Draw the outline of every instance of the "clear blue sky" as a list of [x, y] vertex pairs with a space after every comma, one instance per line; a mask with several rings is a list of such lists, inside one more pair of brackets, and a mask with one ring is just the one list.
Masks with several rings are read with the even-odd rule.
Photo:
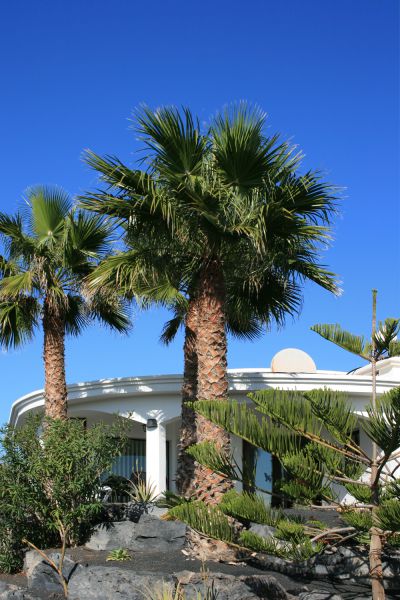
[[[342, 277], [344, 294], [336, 299], [310, 285], [306, 289], [302, 316], [279, 333], [273, 331], [255, 343], [229, 342], [229, 367], [268, 367], [273, 355], [283, 347], [296, 346], [312, 354], [319, 368], [349, 369], [357, 365], [357, 359], [332, 346], [308, 330], [315, 322], [338, 322], [355, 332], [368, 332], [370, 319], [370, 291], [373, 286], [379, 289], [379, 317], [400, 316], [399, 177], [399, 0], [235, 0], [191, 1], [75, 0], [2, 2], [0, 25], [0, 76], [1, 210], [13, 213], [24, 189], [34, 183], [58, 183], [74, 195], [96, 184], [94, 176], [81, 162], [81, 152], [86, 146], [100, 153], [112, 153], [133, 165], [137, 144], [128, 124], [132, 110], [140, 103], [189, 105], [204, 121], [225, 104], [242, 98], [258, 103], [269, 115], [270, 132], [279, 131], [299, 144], [307, 154], [306, 165], [324, 170], [331, 181], [347, 188], [335, 229], [335, 241], [324, 260]], [[167, 350], [157, 342], [166, 314], [157, 310], [135, 316], [135, 329], [127, 339], [96, 328], [88, 329], [80, 339], [67, 341], [67, 377], [69, 382], [129, 375], [176, 372], [182, 369], [182, 337]], [[21, 350], [0, 354], [0, 422], [6, 421], [12, 400], [43, 385], [41, 335], [35, 341]]]

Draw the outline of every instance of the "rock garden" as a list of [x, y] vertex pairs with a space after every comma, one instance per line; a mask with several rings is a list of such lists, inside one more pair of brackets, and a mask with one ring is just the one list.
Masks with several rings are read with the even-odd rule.
[[[165, 597], [174, 598], [177, 591], [186, 599], [211, 598], [227, 600], [263, 598], [273, 600], [344, 600], [368, 598], [370, 594], [368, 558], [365, 548], [356, 545], [352, 547], [332, 546], [322, 554], [298, 563], [262, 553], [235, 552], [219, 561], [210, 540], [203, 537], [203, 545], [197, 545], [198, 554], [203, 552], [203, 561], [195, 557], [190, 541], [192, 537], [190, 529], [180, 521], [165, 520], [165, 509], [155, 508], [148, 513], [144, 512], [136, 522], [126, 519], [98, 524], [84, 545], [67, 550], [63, 565], [63, 575], [68, 584], [68, 599], [73, 600], [106, 600], [117, 598], [121, 600]], [[61, 599], [64, 595], [59, 576], [46, 560], [36, 550], [28, 550], [25, 555], [22, 574], [0, 577], [0, 599], [40, 600]], [[387, 597], [395, 599], [400, 593], [399, 579], [400, 571], [400, 552], [385, 557], [385, 576], [387, 583]], [[271, 531], [265, 526], [250, 524], [249, 530], [255, 530], [267, 539], [271, 537]], [[58, 564], [60, 556], [59, 550], [47, 550], [48, 558]], [[304, 518], [321, 518], [322, 509], [304, 515]], [[209, 560], [204, 560], [205, 547], [208, 547]], [[218, 546], [218, 556], [224, 558]]]

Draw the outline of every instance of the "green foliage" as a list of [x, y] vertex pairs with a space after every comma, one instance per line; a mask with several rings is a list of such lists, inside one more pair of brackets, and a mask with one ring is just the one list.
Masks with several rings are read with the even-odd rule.
[[187, 453], [193, 457], [198, 462], [206, 466], [215, 472], [220, 473], [233, 480], [238, 480], [239, 478], [233, 455], [229, 455], [217, 447], [213, 441], [205, 441], [203, 442], [192, 446], [187, 449]]
[[372, 493], [370, 485], [361, 483], [348, 483], [344, 485], [346, 489], [358, 502], [365, 504], [370, 504], [372, 500]]
[[395, 533], [390, 535], [387, 538], [387, 543], [394, 548], [400, 548], [400, 534]]
[[321, 530], [326, 529], [326, 524], [321, 521], [317, 519], [309, 519], [311, 520], [307, 520], [307, 526], [317, 529]]
[[168, 512], [170, 518], [181, 520], [195, 530], [212, 538], [229, 542], [234, 541], [234, 533], [230, 524], [227, 516], [216, 506], [207, 505], [199, 501], [192, 501], [194, 502], [182, 503], [170, 509]]
[[101, 508], [99, 498], [100, 478], [103, 472], [110, 468], [114, 458], [124, 449], [123, 427], [120, 423], [110, 428], [100, 424], [86, 430], [80, 420], [46, 420], [40, 436], [40, 418], [32, 418], [18, 430], [6, 425], [0, 432], [0, 442], [3, 449], [0, 473], [0, 563], [3, 569], [16, 570], [21, 566], [23, 538], [40, 548], [58, 545], [75, 544], [85, 539]]
[[249, 549], [253, 550], [257, 552], [264, 552], [268, 554], [280, 556], [279, 551], [281, 545], [280, 541], [276, 539], [272, 536], [268, 537], [263, 537], [249, 530], [245, 530], [240, 533], [239, 539], [239, 543], [245, 547]]
[[[238, 436], [255, 446], [280, 457], [289, 453], [294, 449], [301, 449], [301, 436], [289, 431], [283, 427], [278, 427], [269, 419], [258, 416], [252, 408], [243, 403], [235, 401], [208, 400], [206, 401], [201, 400], [194, 403], [193, 406], [196, 412], [223, 428], [230, 433]], [[207, 453], [205, 450], [203, 454], [196, 454], [197, 458], [208, 461]], [[195, 456], [193, 447], [192, 455]]]
[[329, 341], [334, 343], [344, 349], [363, 358], [368, 359], [368, 355], [366, 351], [366, 343], [363, 336], [357, 336], [345, 330], [343, 330], [339, 324], [318, 324], [311, 327], [311, 330], [317, 333]]
[[393, 498], [382, 503], [377, 512], [381, 528], [384, 530], [392, 532], [400, 532], [400, 500]]
[[111, 550], [107, 556], [106, 561], [117, 561], [119, 562], [128, 561], [132, 559], [132, 557], [126, 549], [119, 548], [117, 549]]
[[370, 537], [369, 532], [373, 524], [372, 514], [370, 510], [353, 510], [349, 509], [342, 512], [342, 517], [343, 521], [360, 532], [356, 537], [359, 543], [369, 543]]
[[311, 330], [344, 349], [369, 361], [373, 358], [378, 361], [388, 357], [400, 355], [400, 343], [397, 339], [400, 329], [400, 319], [388, 318], [383, 322], [379, 322], [379, 326], [374, 336], [374, 354], [371, 342], [366, 341], [363, 336], [357, 336], [349, 332], [342, 329], [340, 325], [336, 324], [320, 324], [312, 326]]
[[172, 508], [181, 504], [183, 504], [193, 501], [190, 499], [175, 493], [169, 490], [165, 490], [157, 500], [156, 505], [161, 508]]
[[322, 544], [318, 543], [313, 543], [306, 537], [300, 544], [296, 541], [283, 541], [276, 539], [272, 536], [267, 538], [262, 537], [250, 531], [244, 530], [239, 537], [239, 543], [249, 549], [258, 552], [262, 552], [298, 562], [307, 560], [316, 554], [320, 552], [323, 548]]
[[300, 544], [307, 539], [307, 535], [305, 533], [305, 529], [302, 524], [293, 522], [286, 519], [283, 519], [277, 523], [275, 535], [276, 538], [294, 542]]
[[110, 487], [112, 491], [110, 497], [110, 501], [116, 502], [120, 502], [128, 497], [128, 491], [130, 487], [129, 481], [126, 477], [112, 473], [105, 478], [102, 482], [103, 487]]
[[400, 386], [383, 394], [377, 399], [376, 408], [368, 405], [367, 410], [369, 418], [364, 427], [367, 434], [384, 452], [387, 458], [400, 447]]
[[229, 490], [223, 497], [219, 505], [220, 509], [226, 514], [242, 521], [254, 522], [271, 526], [275, 526], [283, 515], [281, 510], [276, 510], [266, 505], [262, 497], [246, 492], [239, 493], [234, 490]]

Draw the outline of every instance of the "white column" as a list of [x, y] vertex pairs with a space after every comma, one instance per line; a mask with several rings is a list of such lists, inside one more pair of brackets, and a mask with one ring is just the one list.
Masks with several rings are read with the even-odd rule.
[[157, 495], [161, 494], [166, 488], [166, 431], [163, 423], [158, 422], [156, 427], [146, 429], [146, 479], [147, 485], [153, 485]]

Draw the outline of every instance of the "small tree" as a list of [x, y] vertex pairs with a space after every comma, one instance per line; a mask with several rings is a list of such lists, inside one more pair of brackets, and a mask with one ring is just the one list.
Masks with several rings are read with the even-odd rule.
[[[197, 412], [229, 432], [278, 457], [290, 478], [281, 484], [282, 493], [303, 504], [327, 503], [333, 507], [342, 508], [344, 518], [351, 527], [346, 529], [346, 538], [364, 535], [370, 546], [370, 572], [374, 600], [381, 600], [385, 598], [381, 558], [383, 545], [400, 531], [400, 480], [396, 474], [400, 466], [400, 386], [377, 398], [374, 366], [378, 360], [399, 354], [400, 347], [396, 337], [400, 324], [400, 320], [388, 319], [380, 324], [377, 332], [373, 326], [372, 344], [343, 331], [337, 326], [316, 326], [312, 328], [343, 347], [351, 346], [361, 357], [370, 361], [373, 367], [373, 391], [371, 404], [365, 407], [369, 419], [359, 419], [344, 394], [326, 389], [319, 389], [309, 392], [266, 390], [250, 394], [253, 406], [231, 402], [195, 402], [194, 407]], [[198, 462], [238, 480], [243, 479], [242, 473], [211, 444], [194, 445], [189, 451]], [[355, 500], [351, 508], [341, 503], [338, 496], [337, 484], [345, 487]], [[354, 431], [359, 427], [371, 442], [371, 452], [367, 452], [354, 438]], [[317, 536], [319, 541], [333, 532], [329, 529]]]
[[[124, 426], [119, 422], [111, 427], [99, 424], [86, 429], [81, 420], [46, 420], [46, 426], [40, 436], [41, 420], [33, 417], [20, 430], [7, 425], [1, 430], [0, 439], [3, 451], [0, 473], [0, 569], [8, 572], [20, 568], [23, 547], [27, 545], [39, 552], [57, 573], [66, 595], [68, 586], [62, 572], [66, 548], [79, 542], [87, 535], [102, 506], [99, 498], [100, 476], [110, 468], [115, 457], [121, 454], [125, 443]], [[60, 558], [57, 564], [46, 556], [42, 549], [57, 543], [57, 536], [61, 545]]]

